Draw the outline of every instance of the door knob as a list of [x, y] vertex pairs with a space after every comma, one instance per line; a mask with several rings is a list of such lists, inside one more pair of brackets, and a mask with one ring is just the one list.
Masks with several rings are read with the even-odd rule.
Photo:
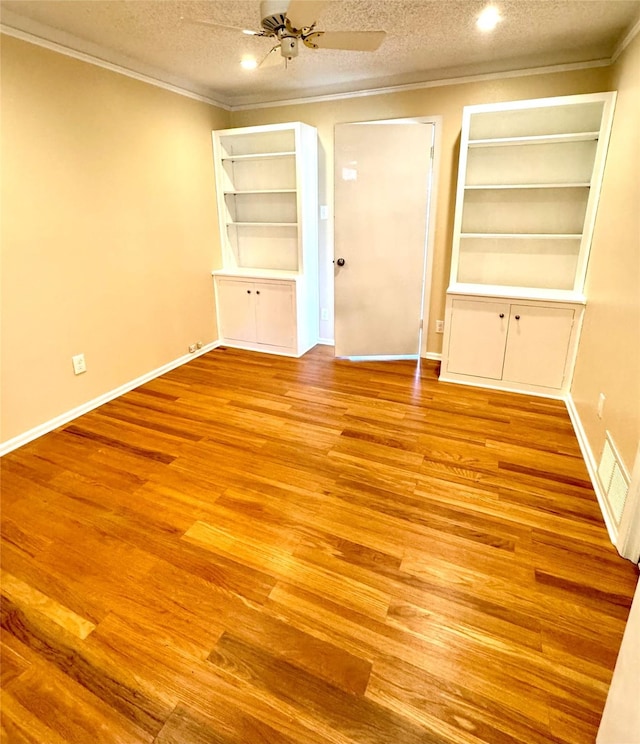
[[337, 265], [340, 266], [344, 266], [345, 264], [345, 259], [343, 258], [338, 258], [336, 261]]

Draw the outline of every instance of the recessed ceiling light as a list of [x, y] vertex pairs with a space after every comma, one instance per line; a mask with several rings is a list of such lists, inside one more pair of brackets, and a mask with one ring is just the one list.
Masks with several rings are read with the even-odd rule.
[[487, 6], [479, 16], [476, 24], [479, 29], [483, 31], [489, 31], [495, 29], [496, 26], [502, 19], [497, 8], [493, 6]]
[[246, 56], [242, 58], [241, 63], [240, 62], [242, 68], [248, 70], [257, 69], [257, 60], [253, 57]]

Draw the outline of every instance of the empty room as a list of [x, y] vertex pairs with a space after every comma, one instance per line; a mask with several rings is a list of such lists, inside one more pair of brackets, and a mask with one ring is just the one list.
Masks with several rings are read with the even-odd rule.
[[0, 520], [1, 524], [0, 741], [19, 744], [640, 744], [640, 31], [639, 0], [0, 0], [1, 282]]

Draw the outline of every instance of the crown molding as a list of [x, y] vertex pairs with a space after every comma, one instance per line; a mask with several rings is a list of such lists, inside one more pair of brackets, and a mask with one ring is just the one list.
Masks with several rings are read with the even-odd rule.
[[488, 73], [450, 78], [407, 84], [340, 93], [280, 100], [233, 105], [228, 108], [233, 112], [247, 110], [313, 103], [332, 102], [361, 97], [377, 96], [438, 87], [442, 87], [477, 82], [572, 71], [610, 66], [612, 59], [600, 59], [586, 62], [571, 63], [501, 72]]
[[139, 81], [197, 101], [212, 105], [227, 111], [231, 110], [229, 105], [208, 97], [193, 92], [179, 86], [170, 84], [148, 75], [140, 73], [123, 66], [103, 60], [99, 58], [38, 36], [4, 24], [0, 24], [0, 33], [47, 49], [78, 60], [134, 79]]
[[624, 50], [628, 47], [640, 31], [640, 16], [635, 23], [617, 46], [612, 55], [611, 64], [615, 63]]
[[179, 86], [173, 85], [123, 66], [103, 60], [90, 54], [78, 51], [61, 44], [1, 23], [0, 32], [7, 35], [50, 50], [166, 90], [170, 92], [232, 112], [314, 103], [333, 102], [355, 98], [376, 96], [477, 82], [573, 71], [610, 66], [640, 30], [640, 19], [617, 47], [612, 58], [523, 69], [447, 78], [339, 93], [240, 104], [234, 105], [195, 93]]

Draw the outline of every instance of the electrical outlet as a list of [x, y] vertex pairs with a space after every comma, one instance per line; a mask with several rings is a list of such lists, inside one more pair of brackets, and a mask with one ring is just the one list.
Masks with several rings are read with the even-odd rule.
[[197, 344], [193, 344], [189, 346], [189, 353], [194, 353], [197, 349]]
[[599, 419], [603, 419], [603, 414], [606, 397], [604, 393], [600, 393], [598, 398], [597, 411], [597, 415]]
[[329, 312], [327, 308], [322, 308], [321, 311], [321, 320], [324, 321], [328, 321], [329, 319]]
[[72, 357], [72, 362], [75, 376], [86, 372], [86, 363], [85, 359], [84, 354], [79, 354]]
[[444, 333], [444, 320], [436, 320], [436, 333]]

